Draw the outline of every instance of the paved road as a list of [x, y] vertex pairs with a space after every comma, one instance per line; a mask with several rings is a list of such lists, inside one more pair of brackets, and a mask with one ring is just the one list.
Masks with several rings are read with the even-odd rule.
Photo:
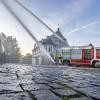
[[98, 68], [84, 68], [64, 66], [30, 66], [26, 65], [10, 64], [3, 64], [5, 65], [0, 65], [0, 100], [100, 100], [100, 69]]

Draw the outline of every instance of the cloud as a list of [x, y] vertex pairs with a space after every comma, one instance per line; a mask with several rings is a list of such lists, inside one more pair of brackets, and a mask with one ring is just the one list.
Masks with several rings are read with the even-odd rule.
[[80, 31], [87, 28], [96, 24], [99, 24], [100, 22], [100, 20], [93, 22], [86, 25], [82, 26], [78, 28], [76, 28], [66, 34], [68, 35], [72, 34], [72, 33]]
[[74, 21], [76, 17], [77, 19], [85, 10], [86, 9], [92, 4], [94, 0], [89, 1], [91, 0], [75, 0], [71, 2], [70, 1], [67, 5], [67, 1], [65, 6], [64, 4], [64, 7], [56, 9], [58, 8], [55, 9], [57, 10], [54, 10], [54, 12], [49, 13], [51, 12], [47, 13], [48, 15], [48, 21], [50, 18], [51, 21], [55, 23], [56, 22], [61, 25], [72, 23], [73, 19]]

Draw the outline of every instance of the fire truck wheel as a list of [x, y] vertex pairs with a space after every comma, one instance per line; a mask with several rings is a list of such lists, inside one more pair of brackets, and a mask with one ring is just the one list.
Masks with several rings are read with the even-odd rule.
[[97, 67], [96, 64], [97, 61], [93, 61], [92, 66], [93, 68]]
[[66, 61], [64, 59], [63, 64], [64, 65], [66, 65]]
[[70, 65], [70, 61], [67, 61], [67, 65], [69, 66]]
[[63, 63], [63, 65], [68, 65], [69, 67], [70, 63], [68, 60], [64, 60]]
[[92, 67], [96, 68], [100, 68], [100, 64], [99, 66], [98, 63], [100, 61], [93, 61], [92, 66]]
[[63, 65], [67, 65], [70, 66], [70, 61], [68, 60], [64, 60], [63, 63]]

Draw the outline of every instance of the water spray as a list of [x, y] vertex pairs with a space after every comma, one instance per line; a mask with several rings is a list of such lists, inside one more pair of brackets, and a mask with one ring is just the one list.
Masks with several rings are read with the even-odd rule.
[[46, 50], [44, 47], [36, 38], [27, 27], [21, 20], [15, 13], [6, 3], [4, 0], [0, 0], [1, 2], [7, 9], [14, 17], [20, 24], [26, 31], [31, 37], [34, 41], [35, 39], [35, 41], [40, 48], [42, 48], [42, 53], [43, 51], [46, 56], [54, 63], [55, 63], [55, 62], [48, 52]]
[[34, 17], [41, 23], [49, 30], [58, 38], [62, 41], [64, 41], [60, 36], [55, 33], [57, 32], [55, 32], [46, 24], [37, 16], [32, 12], [23, 5], [17, 0], [14, 0], [24, 9], [31, 15]]

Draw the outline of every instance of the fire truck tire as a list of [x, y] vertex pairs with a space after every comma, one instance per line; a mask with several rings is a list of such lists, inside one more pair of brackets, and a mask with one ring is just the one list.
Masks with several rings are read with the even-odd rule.
[[63, 63], [63, 65], [68, 65], [69, 66], [70, 65], [70, 61], [68, 60], [64, 60]]
[[68, 67], [70, 65], [70, 61], [68, 59], [67, 63]]
[[63, 60], [63, 65], [66, 65], [66, 60]]
[[99, 62], [97, 61], [93, 61], [92, 66], [93, 68], [97, 67], [96, 64], [96, 62]]

